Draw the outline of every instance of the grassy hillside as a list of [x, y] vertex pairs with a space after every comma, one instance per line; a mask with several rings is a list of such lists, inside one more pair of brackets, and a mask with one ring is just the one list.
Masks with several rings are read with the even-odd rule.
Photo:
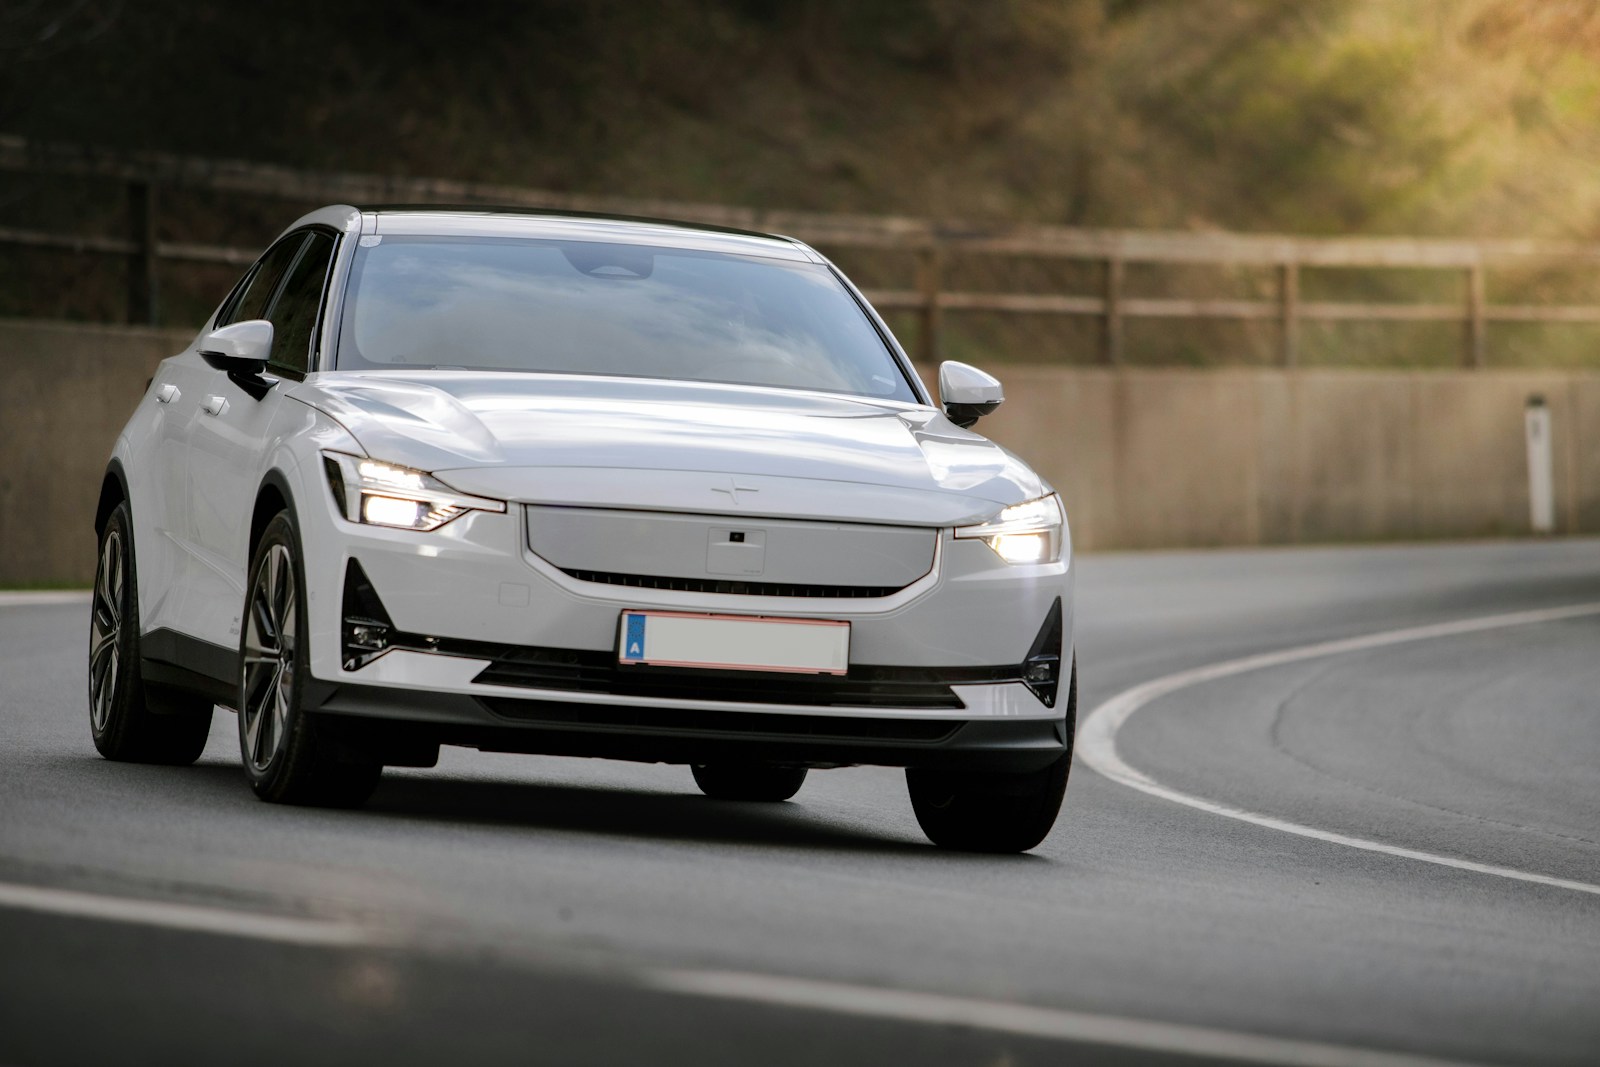
[[[491, 0], [476, 5], [364, 0], [239, 5], [211, 0], [17, 0], [0, 9], [0, 130], [57, 140], [153, 148], [313, 167], [480, 179], [575, 190], [817, 209], [1032, 220], [1082, 225], [1268, 231], [1600, 238], [1600, 3], [1505, 0], [836, 0], [603, 3]], [[59, 211], [62, 192], [3, 179], [0, 223]], [[1255, 346], [1248, 331], [1170, 346], [1161, 359], [1203, 359], [1218, 346]], [[219, 234], [272, 228], [218, 204], [201, 211]], [[1250, 290], [1254, 278], [1207, 283]], [[975, 322], [966, 336], [981, 347], [985, 328]]]

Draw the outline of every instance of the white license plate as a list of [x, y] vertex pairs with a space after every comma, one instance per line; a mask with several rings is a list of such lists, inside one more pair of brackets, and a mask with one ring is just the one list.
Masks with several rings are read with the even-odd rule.
[[620, 618], [619, 663], [631, 664], [806, 673], [845, 674], [848, 670], [849, 623], [844, 621], [810, 620], [647, 611], [624, 611]]

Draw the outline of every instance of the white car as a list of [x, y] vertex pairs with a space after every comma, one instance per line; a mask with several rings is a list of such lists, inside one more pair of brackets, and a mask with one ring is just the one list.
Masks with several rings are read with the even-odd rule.
[[356, 806], [373, 792], [384, 765], [433, 766], [441, 746], [688, 764], [711, 797], [775, 802], [795, 795], [809, 769], [864, 764], [904, 767], [917, 819], [937, 845], [984, 851], [1025, 851], [1047, 835], [1063, 799], [1076, 721], [1070, 536], [1059, 496], [1018, 458], [966, 428], [1002, 401], [1000, 383], [970, 366], [943, 364], [937, 405], [882, 320], [830, 261], [794, 239], [666, 222], [496, 210], [330, 207], [300, 218], [248, 271], [186, 351], [164, 361], [116, 444], [101, 488], [89, 677], [93, 741], [108, 758], [188, 764], [203, 750], [214, 704], [236, 709], [243, 762], [256, 794], [269, 801]]

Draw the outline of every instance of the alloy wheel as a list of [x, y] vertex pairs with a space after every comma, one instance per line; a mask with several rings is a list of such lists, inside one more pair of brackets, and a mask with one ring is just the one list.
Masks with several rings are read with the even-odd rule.
[[255, 773], [266, 772], [286, 736], [293, 692], [296, 657], [297, 602], [293, 555], [284, 544], [271, 543], [255, 575], [248, 602], [243, 653], [244, 690], [241, 711], [244, 755]]
[[114, 528], [107, 532], [102, 543], [93, 593], [89, 668], [92, 726], [97, 733], [105, 731], [109, 723], [121, 673], [123, 606], [125, 576], [121, 532]]

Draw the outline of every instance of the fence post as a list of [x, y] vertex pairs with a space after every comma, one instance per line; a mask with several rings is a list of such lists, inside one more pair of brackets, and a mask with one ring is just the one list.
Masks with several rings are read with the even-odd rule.
[[938, 244], [930, 244], [917, 252], [916, 281], [920, 299], [919, 311], [918, 360], [927, 367], [938, 363], [940, 350], [941, 311], [939, 301], [941, 281], [942, 252]]
[[157, 197], [156, 186], [150, 181], [129, 181], [127, 188], [128, 237], [134, 246], [128, 265], [127, 319], [129, 323], [154, 325], [159, 323], [159, 300], [156, 231]]
[[1299, 266], [1297, 262], [1287, 261], [1279, 265], [1279, 285], [1280, 351], [1281, 365], [1285, 368], [1294, 368], [1298, 362]]
[[1104, 307], [1101, 336], [1101, 362], [1107, 365], [1121, 364], [1123, 351], [1123, 325], [1120, 307], [1124, 276], [1124, 265], [1122, 257], [1113, 255], [1106, 260], [1104, 266]]
[[1463, 360], [1463, 366], [1481, 370], [1486, 364], [1485, 281], [1483, 264], [1479, 262], [1467, 267], [1466, 288], [1466, 315]]

